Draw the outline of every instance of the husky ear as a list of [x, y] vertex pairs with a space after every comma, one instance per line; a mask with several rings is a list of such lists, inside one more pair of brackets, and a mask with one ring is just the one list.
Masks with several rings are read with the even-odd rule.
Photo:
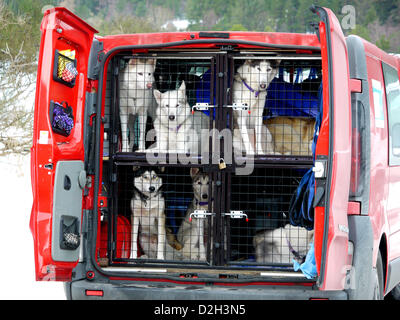
[[156, 64], [156, 59], [150, 58], [148, 60], [147, 58], [147, 63], [152, 65], [155, 66]]
[[156, 100], [158, 105], [161, 105], [161, 92], [159, 90], [155, 89], [153, 90], [153, 94]]
[[278, 68], [281, 62], [281, 60], [272, 60], [271, 62], [271, 66], [274, 68]]
[[128, 64], [131, 65], [136, 65], [137, 63], [137, 59], [130, 59]]
[[179, 88], [180, 91], [185, 91], [186, 89], [185, 83], [183, 79], [181, 86]]
[[200, 169], [198, 168], [191, 168], [190, 171], [191, 178], [193, 178], [199, 173]]

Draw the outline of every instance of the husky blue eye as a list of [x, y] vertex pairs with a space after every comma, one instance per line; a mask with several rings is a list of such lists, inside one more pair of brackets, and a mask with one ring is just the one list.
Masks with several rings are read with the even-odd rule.
[[138, 75], [142, 76], [144, 74], [142, 73], [138, 73]]

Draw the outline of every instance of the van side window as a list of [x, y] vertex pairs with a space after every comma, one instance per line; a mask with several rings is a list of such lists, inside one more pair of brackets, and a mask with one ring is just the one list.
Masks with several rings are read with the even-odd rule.
[[389, 131], [389, 165], [400, 165], [400, 85], [399, 80], [398, 71], [392, 67], [382, 62], [385, 85], [386, 96], [388, 113]]

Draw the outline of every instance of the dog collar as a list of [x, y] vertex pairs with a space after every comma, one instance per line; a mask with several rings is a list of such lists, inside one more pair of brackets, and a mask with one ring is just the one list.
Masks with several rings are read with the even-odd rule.
[[203, 201], [205, 202], [198, 201], [196, 198], [196, 205], [198, 205], [203, 206], [208, 205], [208, 200], [207, 202]]
[[150, 199], [155, 197], [159, 195], [160, 191], [160, 187], [155, 193], [150, 196], [148, 196], [141, 192], [138, 188], [134, 187], [134, 189], [139, 196], [140, 200], [144, 202], [145, 204], [146, 205], [147, 205], [147, 201]]
[[174, 129], [169, 128], [170, 131], [178, 132], [182, 125], [181, 123], [180, 125], [179, 125]]
[[257, 91], [252, 88], [242, 79], [242, 82], [248, 90], [249, 90], [253, 93], [255, 93], [255, 97], [257, 98], [260, 92], [261, 91]]

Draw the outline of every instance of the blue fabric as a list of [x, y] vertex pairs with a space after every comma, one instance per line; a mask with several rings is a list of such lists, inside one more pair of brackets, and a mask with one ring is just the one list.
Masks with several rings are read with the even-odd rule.
[[306, 256], [306, 257], [305, 261], [301, 264], [300, 264], [295, 260], [293, 260], [293, 266], [295, 271], [301, 270], [304, 275], [305, 275], [307, 279], [312, 279], [316, 277], [318, 273], [317, 273], [315, 256], [314, 249], [314, 244], [310, 242], [310, 248]]
[[[217, 104], [215, 102], [215, 97], [216, 95], [214, 94], [214, 98], [213, 103], [210, 103], [210, 98], [211, 90], [210, 92], [211, 80], [211, 69], [208, 69], [201, 77], [201, 81], [197, 82], [196, 85], [196, 102], [199, 103], [208, 103], [213, 105]], [[210, 111], [208, 110], [202, 110], [202, 112], [208, 116], [210, 115]], [[214, 81], [214, 93], [216, 92], [215, 78]], [[214, 117], [215, 119], [215, 107], [213, 110]]]
[[[302, 178], [290, 202], [288, 215], [290, 223], [295, 226], [300, 226], [310, 230], [313, 228], [313, 223], [314, 219], [313, 212], [313, 205], [315, 189], [315, 178], [313, 170], [309, 169]], [[320, 127], [322, 120], [323, 107], [322, 84], [321, 84], [318, 95], [319, 101], [318, 113], [316, 116], [316, 121], [312, 146], [313, 161], [315, 164], [315, 151]]]
[[292, 84], [284, 81], [280, 78], [274, 78], [271, 82], [268, 88], [268, 92], [265, 104], [265, 108], [268, 110], [267, 114], [267, 118], [270, 118], [280, 116], [305, 117], [311, 117], [316, 118], [318, 114], [318, 98], [317, 96], [307, 92], [302, 92], [301, 86], [296, 83]]

